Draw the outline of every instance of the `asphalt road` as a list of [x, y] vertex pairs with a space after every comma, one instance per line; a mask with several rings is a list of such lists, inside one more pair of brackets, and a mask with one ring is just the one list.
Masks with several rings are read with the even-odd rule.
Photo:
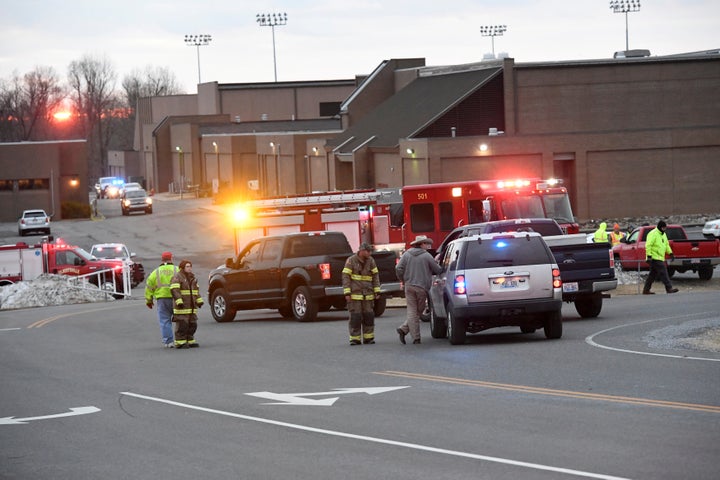
[[[514, 329], [494, 329], [471, 337], [463, 347], [430, 338], [428, 324], [422, 324], [423, 345], [400, 345], [394, 330], [404, 316], [405, 308], [390, 308], [377, 321], [377, 345], [348, 347], [346, 312], [331, 310], [312, 323], [295, 323], [267, 310], [239, 313], [234, 323], [216, 324], [206, 309], [201, 310], [197, 350], [162, 350], [154, 311], [146, 310], [139, 287], [130, 300], [0, 312], [0, 370], [3, 380], [0, 402], [0, 478], [67, 479], [123, 478], [294, 479], [562, 479], [566, 478], [715, 479], [720, 465], [720, 353], [655, 341], [679, 326], [684, 333], [717, 316], [717, 290], [691, 291], [675, 295], [618, 295], [607, 301], [599, 319], [581, 320], [571, 305], [563, 306], [564, 334], [561, 340], [546, 341], [541, 331], [527, 336]], [[232, 253], [232, 233], [224, 227], [223, 215], [206, 200], [158, 201], [153, 215], [123, 217], [112, 199], [100, 202], [105, 220], [56, 222], [53, 233], [83, 246], [102, 241], [122, 241], [141, 257], [149, 273], [165, 249], [194, 261], [204, 289], [209, 269]], [[4, 223], [0, 228], [1, 243], [17, 242]]]

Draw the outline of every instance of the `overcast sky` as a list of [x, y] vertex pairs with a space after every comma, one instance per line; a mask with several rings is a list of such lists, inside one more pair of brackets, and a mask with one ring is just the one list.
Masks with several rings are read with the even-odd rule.
[[[612, 12], [608, 0], [450, 0], [297, 0], [254, 2], [243, 0], [121, 0], [78, 0], [71, 2], [56, 0], [1, 0], [0, 79], [9, 79], [14, 72], [25, 74], [37, 66], [52, 66], [64, 81], [69, 63], [86, 55], [108, 59], [118, 74], [117, 88], [125, 74], [148, 65], [170, 68], [186, 93], [195, 93], [198, 76], [198, 48], [184, 44], [185, 34], [212, 34], [211, 44], [199, 48], [201, 81], [238, 83], [274, 81], [272, 28], [257, 25], [256, 13], [288, 13], [287, 25], [274, 27], [278, 81], [348, 79], [371, 72], [383, 59], [425, 57], [427, 65], [444, 65], [476, 62], [492, 50], [492, 38], [481, 36], [480, 26], [507, 25], [505, 35], [495, 37], [495, 53], [506, 52], [518, 62], [611, 58], [614, 52], [625, 49], [625, 14]], [[720, 0], [643, 0], [640, 11], [629, 14], [629, 48], [648, 49], [654, 56], [720, 48]]]

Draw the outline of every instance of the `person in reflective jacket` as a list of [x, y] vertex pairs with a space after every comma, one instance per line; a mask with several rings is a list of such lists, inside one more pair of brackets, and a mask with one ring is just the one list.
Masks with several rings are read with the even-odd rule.
[[664, 285], [667, 293], [671, 294], [678, 292], [678, 289], [673, 287], [670, 281], [665, 259], [668, 254], [672, 260], [674, 256], [665, 232], [667, 226], [665, 221], [660, 220], [655, 228], [648, 233], [645, 246], [646, 252], [646, 260], [650, 267], [650, 270], [643, 289], [643, 294], [653, 294], [651, 288], [654, 281], [658, 278]]
[[170, 288], [174, 304], [173, 311], [173, 320], [176, 324], [175, 339], [175, 349], [199, 347], [194, 335], [197, 329], [197, 311], [205, 303], [199, 294], [198, 284], [197, 280], [192, 270], [192, 263], [187, 260], [182, 260], [179, 265], [179, 270], [174, 276]]
[[369, 243], [362, 243], [357, 253], [348, 258], [342, 271], [342, 284], [348, 310], [350, 314], [349, 325], [349, 337], [350, 345], [358, 345], [362, 343], [369, 344], [375, 344], [374, 325], [374, 303], [380, 292], [379, 271], [375, 262], [371, 255], [373, 248]]
[[157, 314], [163, 346], [165, 348], [173, 348], [174, 344], [172, 324], [173, 306], [172, 295], [170, 291], [170, 287], [173, 276], [177, 273], [178, 267], [173, 264], [171, 252], [163, 252], [161, 257], [162, 261], [161, 265], [152, 272], [148, 277], [146, 281], [145, 296], [146, 304], [149, 309], [153, 308], [154, 303], [157, 303]]

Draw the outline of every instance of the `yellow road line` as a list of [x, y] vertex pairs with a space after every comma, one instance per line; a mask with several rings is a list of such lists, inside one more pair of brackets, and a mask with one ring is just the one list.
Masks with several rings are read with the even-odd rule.
[[117, 305], [89, 310], [75, 312], [71, 312], [54, 316], [39, 320], [27, 326], [27, 328], [39, 328], [46, 325], [59, 319], [68, 317], [76, 315], [81, 315], [87, 313], [94, 313], [100, 311], [122, 308], [126, 308], [133, 305]]
[[720, 413], [720, 406], [687, 403], [658, 400], [583, 392], [577, 391], [563, 390], [481, 381], [404, 372], [394, 371], [373, 372], [382, 375], [463, 385], [513, 391], [527, 393], [594, 400], [621, 403], [660, 407], [716, 413]]

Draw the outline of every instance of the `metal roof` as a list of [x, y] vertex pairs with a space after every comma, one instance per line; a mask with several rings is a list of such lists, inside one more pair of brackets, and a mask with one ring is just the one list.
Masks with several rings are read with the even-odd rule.
[[399, 139], [412, 137], [481, 87], [502, 70], [499, 65], [488, 68], [473, 69], [460, 72], [440, 73], [420, 76], [358, 121], [342, 133], [329, 141], [328, 145], [336, 149], [335, 154], [348, 154], [365, 144], [372, 147], [396, 147], [399, 143]]

